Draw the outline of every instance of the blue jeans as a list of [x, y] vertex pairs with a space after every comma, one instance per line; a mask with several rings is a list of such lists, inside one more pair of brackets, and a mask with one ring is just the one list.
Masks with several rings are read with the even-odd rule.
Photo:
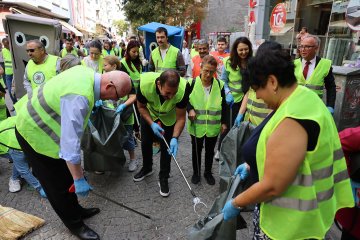
[[9, 154], [13, 160], [13, 168], [12, 177], [10, 177], [14, 180], [18, 179], [21, 177], [26, 180], [29, 184], [37, 190], [39, 190], [41, 186], [39, 182], [33, 175], [30, 170], [28, 163], [23, 152], [21, 151], [16, 150], [12, 149], [9, 149]]
[[5, 75], [5, 84], [8, 91], [10, 97], [14, 105], [17, 101], [15, 94], [15, 92], [13, 96], [11, 92], [12, 87], [13, 75]]
[[124, 143], [123, 148], [124, 149], [129, 151], [133, 151], [135, 148], [135, 142], [133, 134], [133, 125], [124, 125], [124, 126], [127, 131], [129, 135], [129, 137], [127, 141], [127, 142]]

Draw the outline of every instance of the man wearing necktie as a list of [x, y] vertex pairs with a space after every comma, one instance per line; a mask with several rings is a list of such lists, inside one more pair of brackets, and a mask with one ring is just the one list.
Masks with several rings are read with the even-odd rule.
[[316, 56], [320, 43], [320, 39], [317, 37], [312, 35], [308, 35], [301, 40], [301, 44], [299, 47], [301, 58], [299, 58], [294, 61], [295, 69], [295, 75], [297, 79], [299, 85], [303, 85], [314, 91], [321, 98], [323, 97], [324, 87], [325, 85], [326, 93], [326, 105], [331, 113], [332, 115], [334, 112], [334, 108], [336, 97], [336, 89], [335, 80], [332, 71], [331, 60], [330, 60]]

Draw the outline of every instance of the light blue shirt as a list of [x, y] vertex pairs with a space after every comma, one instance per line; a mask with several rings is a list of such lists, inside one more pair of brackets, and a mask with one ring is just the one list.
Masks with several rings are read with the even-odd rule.
[[[81, 153], [80, 142], [83, 134], [84, 128], [84, 121], [89, 111], [91, 111], [88, 99], [83, 96], [72, 94], [63, 96], [60, 100], [61, 122], [61, 133], [60, 144], [59, 157], [73, 164], [81, 164]], [[100, 86], [101, 74], [95, 73], [94, 86], [94, 101], [99, 100], [100, 96]]]

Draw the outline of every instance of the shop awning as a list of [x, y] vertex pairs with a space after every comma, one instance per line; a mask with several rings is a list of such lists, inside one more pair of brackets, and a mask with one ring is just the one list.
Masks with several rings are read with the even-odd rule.
[[76, 36], [81, 37], [84, 35], [74, 27], [67, 23], [61, 20], [59, 20], [60, 24], [67, 29], [74, 33]]
[[272, 36], [281, 36], [285, 34], [294, 28], [294, 23], [286, 23], [284, 27], [282, 28], [280, 32], [273, 32], [271, 29], [270, 34]]

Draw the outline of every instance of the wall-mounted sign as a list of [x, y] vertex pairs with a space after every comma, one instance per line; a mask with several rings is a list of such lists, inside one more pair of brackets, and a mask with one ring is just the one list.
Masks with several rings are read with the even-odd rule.
[[270, 18], [270, 26], [272, 31], [275, 32], [280, 32], [284, 27], [286, 23], [286, 8], [285, 4], [281, 3], [280, 3], [276, 5], [272, 11]]

